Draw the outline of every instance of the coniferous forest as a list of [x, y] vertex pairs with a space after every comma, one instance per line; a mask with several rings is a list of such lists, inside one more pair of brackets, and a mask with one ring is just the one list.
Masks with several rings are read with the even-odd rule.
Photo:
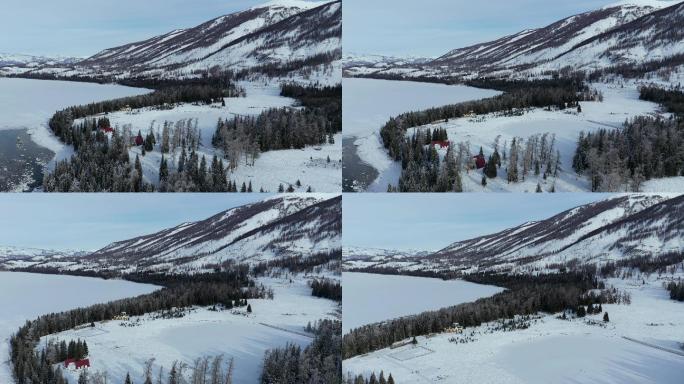
[[579, 174], [585, 175], [590, 179], [592, 191], [617, 191], [626, 185], [634, 192], [639, 192], [643, 182], [655, 178], [684, 176], [684, 117], [684, 93], [676, 89], [666, 90], [655, 87], [641, 87], [640, 92], [641, 99], [660, 103], [665, 109], [674, 114], [668, 119], [658, 117], [640, 116], [625, 122], [623, 127], [616, 129], [604, 129], [580, 135], [573, 161], [573, 168]]

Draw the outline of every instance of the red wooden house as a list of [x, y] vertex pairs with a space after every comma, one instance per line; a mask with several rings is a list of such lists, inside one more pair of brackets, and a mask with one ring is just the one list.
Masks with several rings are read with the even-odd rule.
[[479, 154], [473, 157], [474, 161], [475, 159], [475, 164], [477, 169], [481, 169], [485, 167], [486, 165], [486, 161], [484, 155], [481, 155]]
[[106, 133], [113, 133], [115, 129], [110, 126], [107, 126], [99, 128]]
[[449, 141], [439, 140], [435, 140], [431, 142], [431, 145], [435, 146], [439, 146], [441, 148], [446, 148], [450, 146], [450, 142]]
[[134, 140], [135, 140], [135, 145], [138, 146], [142, 146], [144, 142], [144, 140], [141, 134], [140, 134], [136, 136]]
[[64, 360], [64, 367], [67, 368], [70, 364], [74, 364], [76, 360], [72, 358], [71, 358]]
[[81, 359], [83, 360], [79, 360], [75, 361], [75, 368], [78, 369], [85, 368], [89, 368], [90, 366], [90, 364], [89, 359]]

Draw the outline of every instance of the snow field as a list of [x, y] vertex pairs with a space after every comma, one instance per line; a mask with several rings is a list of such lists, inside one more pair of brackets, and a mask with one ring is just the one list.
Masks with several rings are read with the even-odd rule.
[[[222, 354], [227, 358], [233, 357], [235, 361], [234, 383], [257, 383], [261, 372], [263, 357], [266, 350], [294, 343], [304, 347], [311, 342], [313, 336], [306, 336], [304, 329], [308, 323], [325, 318], [331, 319], [339, 317], [339, 307], [334, 301], [313, 297], [306, 278], [293, 276], [293, 283], [288, 279], [264, 278], [259, 281], [274, 290], [274, 300], [260, 299], [248, 300], [254, 313], [248, 315], [244, 308], [215, 312], [204, 308], [196, 307], [183, 318], [150, 320], [149, 315], [131, 318], [127, 323], [141, 322], [134, 327], [121, 326], [122, 321], [112, 321], [95, 324], [98, 331], [93, 334], [91, 329], [71, 330], [43, 338], [43, 342], [47, 339], [83, 339], [88, 343], [91, 372], [107, 372], [110, 379], [119, 380], [129, 372], [136, 382], [141, 381], [145, 361], [155, 357], [154, 372], [163, 366], [167, 373], [175, 360], [191, 365], [193, 360], [199, 357]], [[70, 379], [75, 382], [78, 376], [77, 372], [69, 372]]]
[[[661, 283], [672, 277], [643, 276], [631, 280], [609, 279], [606, 283], [631, 293], [631, 305], [605, 304], [602, 309], [609, 313], [610, 322], [602, 326], [602, 315], [590, 315], [583, 319], [562, 320], [553, 315], [544, 315], [527, 329], [508, 332], [485, 333], [488, 324], [465, 330], [464, 335], [474, 334], [475, 342], [455, 343], [448, 341], [454, 334], [442, 334], [431, 337], [418, 337], [418, 346], [410, 345], [395, 349], [385, 349], [344, 361], [343, 371], [355, 374], [368, 374], [384, 370], [386, 376], [390, 371], [397, 382], [434, 383], [588, 383], [679, 383], [684, 372], [684, 359], [682, 347], [684, 340], [684, 303], [671, 300]], [[416, 356], [404, 362], [396, 358], [397, 353]], [[416, 347], [436, 351], [427, 355], [415, 351]]]

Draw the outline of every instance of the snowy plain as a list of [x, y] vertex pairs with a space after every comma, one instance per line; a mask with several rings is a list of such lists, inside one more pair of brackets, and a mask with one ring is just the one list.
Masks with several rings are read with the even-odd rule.
[[618, 384], [627, 383], [680, 384], [684, 369], [684, 303], [671, 300], [662, 285], [664, 281], [683, 277], [679, 276], [640, 275], [628, 280], [610, 279], [605, 283], [627, 291], [631, 296], [631, 305], [605, 304], [602, 309], [609, 314], [610, 322], [603, 324], [601, 315], [589, 315], [583, 319], [562, 320], [553, 315], [544, 314], [527, 329], [507, 332], [487, 332], [488, 324], [466, 329], [464, 335], [473, 335], [476, 340], [466, 343], [455, 343], [448, 340], [453, 337], [463, 337], [453, 334], [441, 334], [430, 337], [418, 337], [418, 345], [392, 349], [388, 348], [344, 361], [344, 372], [363, 374], [384, 370], [386, 376], [390, 371], [397, 382], [428, 383], [548, 383], [587, 383]]
[[[136, 324], [139, 319], [140, 325], [129, 327], [121, 326], [122, 321], [112, 321], [97, 323], [95, 329], [71, 330], [48, 336], [42, 339], [64, 340], [81, 339], [88, 343], [91, 366], [90, 372], [107, 372], [109, 379], [120, 380], [129, 372], [136, 383], [142, 380], [145, 361], [155, 357], [154, 368], [156, 374], [162, 365], [167, 373], [175, 360], [191, 365], [194, 359], [208, 355], [223, 354], [225, 358], [233, 357], [235, 364], [234, 383], [258, 383], [265, 351], [292, 343], [304, 347], [311, 342], [312, 336], [305, 332], [306, 325], [320, 319], [339, 319], [339, 305], [332, 301], [311, 296], [311, 289], [306, 278], [299, 276], [292, 279], [264, 278], [258, 281], [274, 289], [274, 300], [262, 299], [247, 300], [254, 312], [247, 314], [244, 308], [216, 312], [200, 307], [195, 307], [192, 312], [179, 319], [153, 319], [148, 315], [133, 317], [126, 323]], [[78, 379], [78, 372], [65, 370], [73, 383]]]
[[460, 280], [452, 280], [446, 281], [442, 279], [407, 276], [399, 276], [349, 272], [343, 272], [343, 295], [344, 299], [343, 320], [343, 333], [359, 327], [365, 325], [410, 315], [418, 314], [422, 312], [473, 301], [483, 297], [488, 297], [502, 291], [503, 288], [472, 283]]
[[[111, 113], [107, 116], [115, 129], [131, 124], [131, 130], [134, 135], [140, 130], [144, 137], [151, 129], [155, 134], [161, 132], [165, 122], [169, 122], [173, 125], [180, 120], [196, 120], [201, 136], [201, 144], [198, 152], [200, 157], [205, 155], [209, 164], [214, 154], [221, 153], [211, 145], [212, 137], [215, 133], [218, 119], [231, 119], [237, 116], [254, 116], [271, 108], [294, 107], [296, 103], [294, 99], [280, 96], [280, 85], [275, 83], [244, 82], [240, 84], [248, 92], [246, 97], [225, 98], [226, 107], [216, 104], [210, 106], [189, 104], [183, 104], [167, 110], [149, 108]], [[317, 146], [310, 146], [300, 150], [294, 149], [271, 151], [259, 155], [253, 166], [242, 163], [228, 176], [239, 185], [251, 182], [256, 193], [262, 188], [266, 191], [276, 192], [280, 184], [295, 187], [298, 179], [302, 185], [297, 191], [305, 192], [310, 185], [313, 192], [339, 192], [341, 188], [341, 162], [342, 154], [341, 133], [335, 136], [335, 144], [328, 144]], [[158, 185], [161, 154], [158, 150], [148, 152], [143, 158], [140, 147], [132, 147], [129, 153], [132, 162], [137, 154], [140, 158], [144, 176], [147, 182]], [[178, 148], [169, 161], [170, 168], [174, 170], [181, 152]]]
[[386, 192], [388, 183], [396, 184], [401, 171], [400, 166], [390, 158], [383, 146], [379, 133], [381, 127], [392, 117], [405, 112], [425, 109], [432, 107], [491, 97], [501, 92], [458, 85], [450, 86], [441, 84], [356, 78], [343, 78], [343, 115], [344, 137], [353, 137], [357, 152], [361, 160], [375, 168], [379, 174], [376, 180], [366, 190], [373, 192]]
[[119, 280], [106, 280], [94, 278], [9, 272], [0, 272], [0, 330], [0, 383], [9, 383], [13, 381], [8, 363], [9, 355], [9, 348], [8, 339], [25, 321], [34, 319], [41, 315], [73, 309], [118, 299], [137, 296], [155, 291], [159, 288], [152, 285], [135, 283]]

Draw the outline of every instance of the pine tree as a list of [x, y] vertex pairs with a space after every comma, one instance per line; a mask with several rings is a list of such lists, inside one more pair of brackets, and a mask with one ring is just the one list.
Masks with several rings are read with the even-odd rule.
[[293, 193], [295, 191], [293, 186], [290, 184], [287, 190], [288, 193]]
[[248, 304], [247, 307], [247, 311], [248, 313], [252, 313], [252, 309], [251, 304]]
[[160, 184], [161, 184], [165, 183], [168, 179], [168, 174], [169, 176], [167, 162], [163, 154], [162, 153], [162, 157], [160, 165], [159, 174], [159, 178]]
[[245, 182], [243, 182], [240, 189], [240, 192], [243, 193], [247, 192], [247, 187]]
[[537, 182], [536, 193], [542, 193], [542, 189], [540, 184], [538, 183]]
[[282, 193], [284, 192], [284, 188], [282, 184], [280, 184], [278, 188], [278, 193]]
[[387, 380], [387, 384], [395, 384], [394, 380], [391, 373], [390, 373]]
[[605, 312], [603, 317], [603, 321], [605, 322], [609, 322], [609, 316], [607, 312]]
[[251, 180], [250, 180], [248, 185], [247, 192], [251, 193], [252, 192], [253, 192]]
[[487, 180], [485, 175], [483, 175], [481, 181], [481, 185], [484, 187], [486, 187], [487, 183]]
[[131, 374], [127, 373], [126, 378], [124, 384], [132, 384], [131, 377], [130, 379], [130, 375]]

